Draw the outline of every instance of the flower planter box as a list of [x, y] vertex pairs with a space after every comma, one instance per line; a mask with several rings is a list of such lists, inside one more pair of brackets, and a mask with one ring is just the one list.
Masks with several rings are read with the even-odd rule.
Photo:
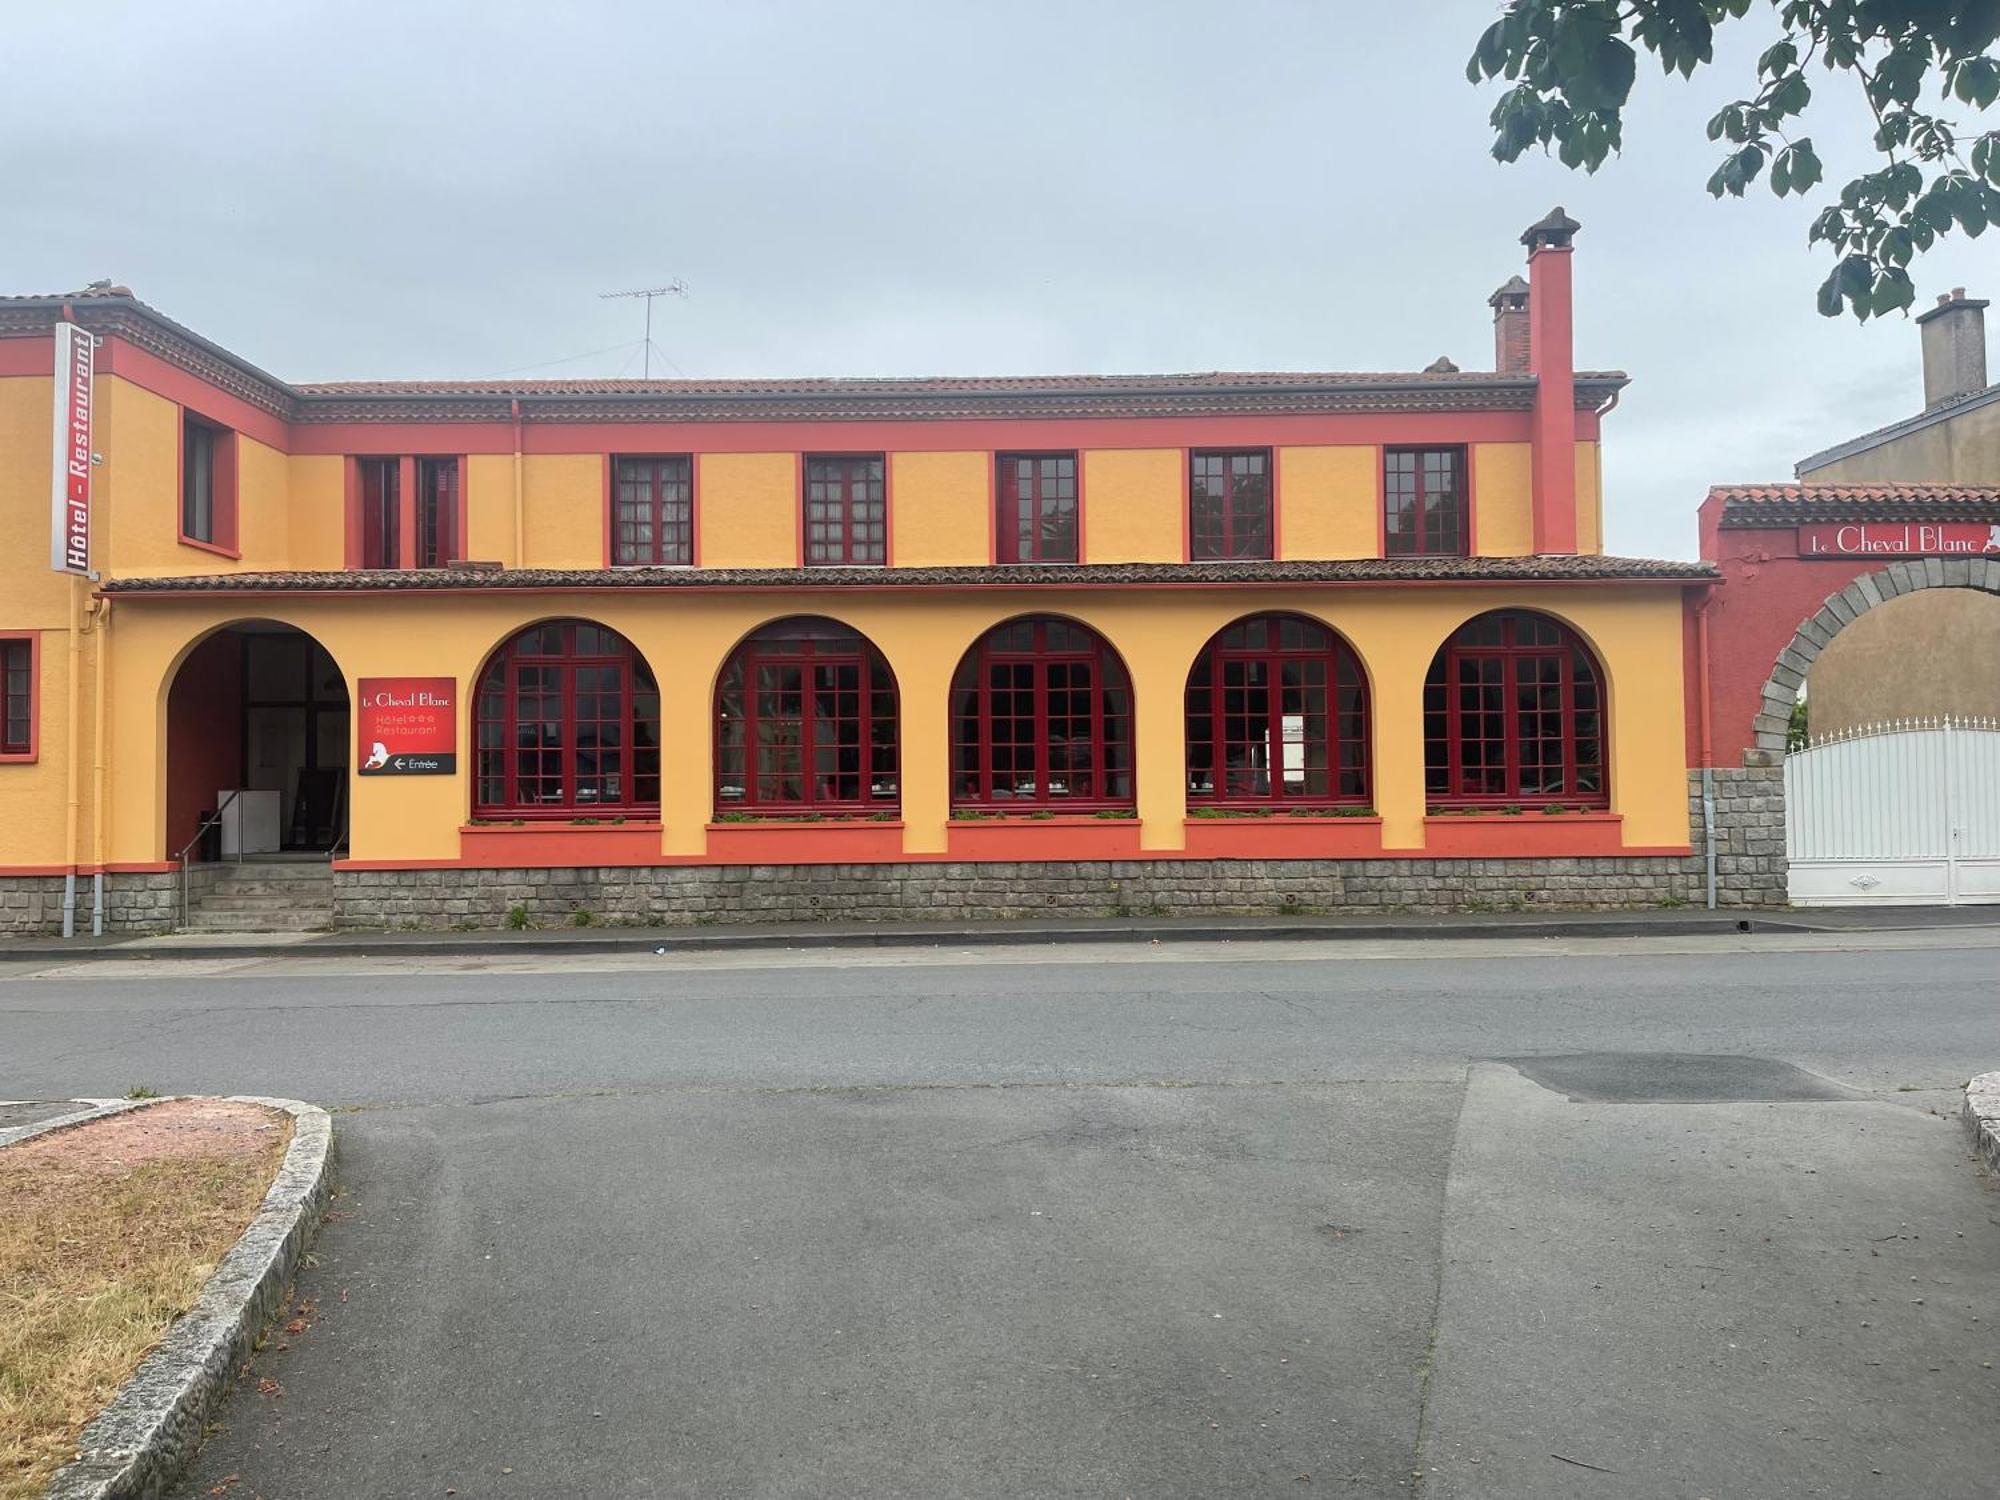
[[1577, 812], [1549, 815], [1530, 809], [1520, 814], [1487, 813], [1430, 815], [1425, 817], [1425, 855], [1446, 858], [1533, 858], [1623, 855], [1622, 816], [1612, 812]]
[[1185, 852], [1189, 858], [1254, 859], [1331, 859], [1377, 857], [1382, 853], [1382, 820], [1378, 817], [1297, 817], [1277, 815], [1269, 817], [1225, 818], [1187, 818], [1185, 825]]
[[461, 826], [461, 863], [476, 868], [571, 868], [648, 865], [661, 863], [662, 826], [658, 821], [591, 824], [529, 822], [522, 824], [482, 824]]
[[1048, 818], [1020, 817], [953, 821], [949, 826], [948, 847], [950, 858], [987, 861], [1033, 861], [1120, 860], [1140, 857], [1140, 821], [1135, 818], [1108, 819], [1073, 815]]
[[833, 821], [813, 822], [773, 819], [707, 824], [707, 855], [710, 862], [768, 865], [880, 862], [902, 858], [904, 824], [900, 821]]

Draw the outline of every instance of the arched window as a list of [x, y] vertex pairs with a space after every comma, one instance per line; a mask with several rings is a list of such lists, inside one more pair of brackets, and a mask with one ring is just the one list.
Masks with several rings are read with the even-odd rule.
[[481, 673], [476, 704], [475, 812], [520, 817], [553, 817], [657, 811], [660, 800], [659, 694], [651, 673], [632, 645], [613, 630], [586, 621], [564, 620], [534, 625], [514, 636], [492, 654]]
[[1025, 810], [1056, 808], [1083, 810], [1132, 806], [1132, 698], [1128, 675], [1116, 652], [1094, 631], [1063, 619], [1036, 615], [1011, 621], [988, 632], [962, 658], [952, 685], [952, 805]]
[[1607, 806], [1602, 678], [1591, 654], [1573, 632], [1547, 616], [1521, 611], [1498, 611], [1479, 616], [1461, 627], [1435, 656], [1425, 685], [1426, 789], [1429, 802], [1456, 805], [1555, 803], [1589, 807]]
[[830, 811], [891, 812], [899, 807], [897, 691], [893, 676], [877, 650], [856, 631], [830, 620], [802, 617], [772, 623], [747, 638], [730, 657], [717, 684], [716, 812], [781, 816]]
[[1366, 692], [1353, 652], [1327, 626], [1295, 615], [1273, 614], [1245, 618], [1225, 628], [1207, 644], [1189, 676], [1186, 697], [1186, 762], [1190, 802], [1253, 805], [1273, 802], [1366, 803], [1368, 799]]

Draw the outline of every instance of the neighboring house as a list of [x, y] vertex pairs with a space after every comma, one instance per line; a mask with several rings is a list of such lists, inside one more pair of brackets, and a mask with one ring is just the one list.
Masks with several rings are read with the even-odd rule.
[[[1816, 735], [1886, 720], [1949, 714], [1976, 717], [2000, 716], [2000, 599], [1980, 592], [1945, 590], [1924, 594], [1858, 620], [1820, 655], [1808, 683], [1810, 723]], [[2000, 485], [2000, 384], [1989, 385], [1984, 311], [1989, 304], [1958, 288], [1917, 317], [1922, 343], [1924, 411], [1822, 451], [1795, 465], [1798, 480], [1823, 485], [1939, 484], [1980, 487]]]
[[[70, 296], [0, 298], [0, 925], [48, 926], [74, 876], [104, 875], [107, 925], [149, 927], [173, 919], [180, 853], [233, 795], [237, 846], [281, 845], [329, 888], [327, 920], [354, 925], [596, 915], [673, 921], [1075, 910], [1563, 904], [1699, 898], [1690, 842], [1682, 621], [1712, 567], [1603, 556], [1598, 427], [1627, 377], [1572, 368], [1571, 222], [1558, 211], [1527, 231], [1528, 269], [1493, 296], [1496, 369], [1395, 372], [789, 380], [281, 381], [108, 285]], [[92, 580], [50, 570], [51, 411], [65, 326], [97, 336]]]

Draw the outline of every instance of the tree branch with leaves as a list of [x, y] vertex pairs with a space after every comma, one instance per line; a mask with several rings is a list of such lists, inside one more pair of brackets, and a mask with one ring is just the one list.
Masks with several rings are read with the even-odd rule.
[[[1713, 61], [1716, 32], [1756, 11], [1772, 11], [1778, 35], [1758, 59], [1754, 92], [1725, 106], [1708, 122], [1708, 136], [1726, 151], [1707, 183], [1711, 195], [1741, 197], [1761, 176], [1776, 195], [1804, 197], [1823, 182], [1823, 166], [1802, 120], [1814, 101], [1814, 71], [1858, 89], [1872, 115], [1879, 166], [1852, 177], [1810, 225], [1809, 242], [1828, 246], [1837, 261], [1818, 291], [1819, 310], [1830, 317], [1848, 309], [1861, 320], [1908, 308], [1916, 295], [1908, 267], [1942, 236], [1956, 231], [1975, 238], [2000, 221], [2000, 131], [1969, 132], [1944, 110], [1985, 111], [2000, 95], [2000, 0], [1507, 0], [1503, 13], [1481, 37], [1466, 70], [1474, 84], [1501, 77], [1511, 83], [1491, 112], [1494, 157], [1510, 163], [1537, 145], [1571, 167], [1593, 172], [1622, 147], [1623, 116], [1642, 51], [1655, 57], [1664, 72], [1686, 78]], [[1924, 107], [1926, 84], [1936, 83], [1937, 108]]]

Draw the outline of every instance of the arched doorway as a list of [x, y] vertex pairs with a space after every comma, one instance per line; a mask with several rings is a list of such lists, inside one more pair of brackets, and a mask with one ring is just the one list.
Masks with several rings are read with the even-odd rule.
[[347, 828], [351, 727], [349, 695], [344, 675], [324, 646], [304, 631], [271, 620], [233, 623], [205, 637], [182, 660], [167, 694], [166, 856], [177, 859], [185, 849], [190, 861], [263, 855], [322, 855], [344, 844]]

